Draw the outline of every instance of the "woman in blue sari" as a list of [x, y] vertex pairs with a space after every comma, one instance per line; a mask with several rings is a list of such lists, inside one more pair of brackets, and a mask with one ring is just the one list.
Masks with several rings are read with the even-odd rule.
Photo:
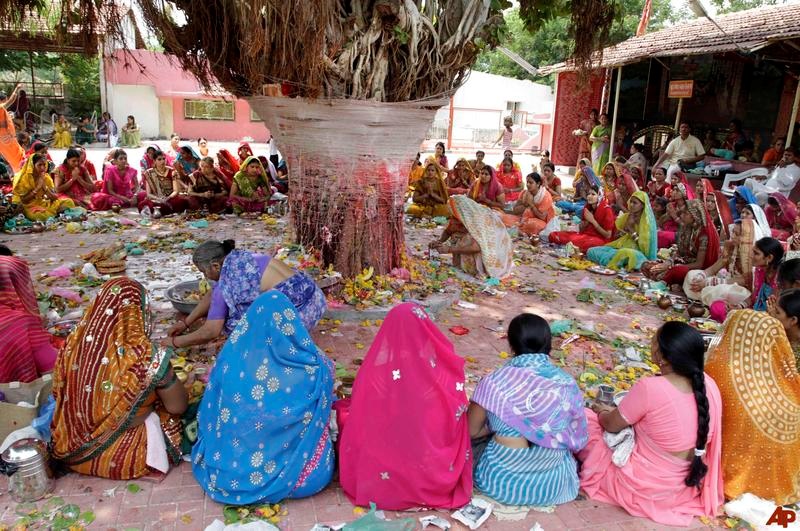
[[741, 211], [743, 207], [749, 204], [754, 204], [758, 205], [758, 201], [751, 189], [746, 186], [742, 185], [736, 187], [733, 196], [729, 201], [730, 210], [734, 221], [738, 221], [741, 216]]
[[588, 192], [592, 187], [596, 187], [602, 191], [603, 186], [599, 179], [595, 174], [588, 159], [581, 159], [575, 179], [573, 181], [573, 187], [575, 191], [572, 201], [560, 200], [554, 204], [565, 213], [573, 214], [580, 217], [586, 202], [586, 196]]
[[239, 505], [255, 503], [276, 503], [284, 499], [308, 497], [319, 492], [330, 482], [335, 464], [328, 428], [333, 397], [333, 364], [312, 341], [291, 301], [280, 292], [272, 290], [260, 295], [253, 303], [225, 344], [213, 369], [198, 411], [198, 439], [192, 451], [193, 474], [210, 498], [218, 502]]
[[617, 230], [620, 235], [617, 239], [604, 246], [590, 248], [587, 253], [587, 258], [592, 261], [601, 265], [616, 269], [624, 267], [628, 270], [639, 269], [646, 260], [655, 260], [657, 256], [657, 226], [647, 193], [640, 190], [635, 192], [628, 201], [628, 211], [620, 215], [616, 221]]
[[[302, 322], [307, 330], [313, 330], [327, 308], [325, 295], [312, 278], [300, 271], [293, 269], [279, 259], [266, 255], [235, 249], [235, 240], [218, 241], [210, 240], [198, 246], [193, 255], [193, 262], [208, 280], [215, 283], [210, 293], [200, 301], [192, 312], [170, 329], [168, 337], [161, 341], [164, 346], [182, 347], [204, 344], [218, 337], [223, 333], [230, 335], [255, 299], [263, 292], [274, 289], [286, 295], [294, 305]], [[201, 327], [190, 333], [183, 335], [192, 325], [204, 318], [205, 322]]]
[[201, 158], [199, 154], [189, 145], [181, 146], [179, 150], [173, 166], [177, 172], [182, 182], [188, 185], [191, 184], [190, 175], [199, 169], [199, 165]]

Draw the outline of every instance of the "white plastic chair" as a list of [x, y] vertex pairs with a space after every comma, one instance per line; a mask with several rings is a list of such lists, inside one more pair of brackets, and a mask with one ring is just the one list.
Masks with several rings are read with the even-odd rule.
[[729, 174], [725, 176], [721, 189], [722, 193], [729, 196], [733, 196], [734, 190], [729, 186], [733, 183], [743, 181], [748, 178], [759, 176], [765, 177], [769, 175], [769, 170], [763, 166], [759, 168], [755, 168], [736, 174]]

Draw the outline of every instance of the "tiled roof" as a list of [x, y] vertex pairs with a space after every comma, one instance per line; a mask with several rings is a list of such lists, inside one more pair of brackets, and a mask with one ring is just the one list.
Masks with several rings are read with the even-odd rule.
[[[684, 56], [726, 52], [740, 49], [754, 51], [778, 41], [800, 37], [800, 3], [757, 8], [713, 17], [724, 33], [705, 17], [682, 23], [638, 37], [633, 37], [616, 45], [604, 49], [601, 62], [597, 67], [614, 67], [637, 62], [649, 57]], [[540, 67], [540, 73], [544, 74], [575, 69], [569, 62]]]

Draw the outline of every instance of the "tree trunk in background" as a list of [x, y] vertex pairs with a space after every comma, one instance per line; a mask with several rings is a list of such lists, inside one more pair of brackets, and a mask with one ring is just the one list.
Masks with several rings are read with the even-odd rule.
[[438, 108], [446, 104], [447, 100], [422, 102], [382, 103], [359, 100], [324, 100], [257, 96], [246, 99], [269, 128], [288, 164], [290, 188], [289, 203], [298, 243], [321, 251], [325, 265], [332, 264], [345, 278], [355, 276], [365, 267], [373, 266], [377, 274], [383, 274], [400, 265], [405, 246], [403, 227], [404, 203], [410, 167]]

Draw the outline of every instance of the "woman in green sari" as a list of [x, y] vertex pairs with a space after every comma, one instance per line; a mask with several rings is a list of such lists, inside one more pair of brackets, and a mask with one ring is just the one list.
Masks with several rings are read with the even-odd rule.
[[646, 193], [640, 190], [635, 192], [628, 201], [628, 211], [619, 216], [616, 221], [617, 239], [604, 246], [590, 248], [587, 253], [587, 258], [595, 263], [615, 269], [624, 268], [628, 270], [639, 269], [646, 260], [655, 260], [657, 252], [657, 228], [655, 218]]
[[230, 192], [230, 204], [237, 215], [246, 212], [260, 213], [264, 211], [272, 194], [269, 178], [260, 160], [254, 156], [249, 156], [242, 164], [238, 172], [234, 176]]
[[599, 125], [595, 126], [590, 134], [589, 140], [592, 142], [591, 147], [591, 153], [593, 170], [599, 175], [609, 160], [610, 150], [610, 142], [611, 128], [609, 124], [608, 114], [604, 113], [599, 116]]

